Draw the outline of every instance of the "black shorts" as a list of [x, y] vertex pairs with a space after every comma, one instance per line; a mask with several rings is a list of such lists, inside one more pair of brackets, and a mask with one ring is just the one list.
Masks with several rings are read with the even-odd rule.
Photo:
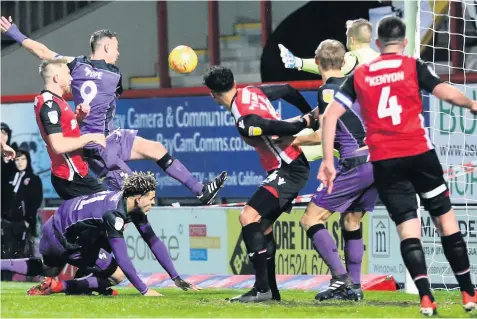
[[380, 198], [394, 222], [398, 224], [417, 217], [417, 193], [423, 201], [427, 210], [425, 200], [434, 197], [448, 191], [447, 183], [444, 178], [443, 171], [435, 150], [431, 150], [422, 154], [414, 156], [372, 162], [375, 182], [376, 187]]
[[269, 173], [267, 178], [263, 181], [259, 189], [255, 192], [246, 204], [257, 210], [261, 217], [273, 222], [284, 212], [289, 213], [293, 207], [292, 203], [300, 191], [306, 184], [308, 180], [310, 168], [308, 162], [303, 154], [302, 154], [290, 164], [284, 164], [279, 168]]
[[89, 173], [84, 177], [82, 179], [79, 175], [75, 174], [72, 181], [69, 181], [58, 177], [51, 173], [51, 181], [54, 188], [57, 193], [62, 199], [66, 200], [74, 198], [80, 196], [88, 195], [96, 193], [107, 190], [104, 185], [99, 182], [97, 178], [96, 178]]

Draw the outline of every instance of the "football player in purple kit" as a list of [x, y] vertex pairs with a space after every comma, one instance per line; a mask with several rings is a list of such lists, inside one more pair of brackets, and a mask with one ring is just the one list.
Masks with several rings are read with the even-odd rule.
[[[301, 223], [318, 252], [330, 269], [332, 277], [329, 287], [315, 296], [316, 300], [340, 299], [361, 300], [363, 296], [360, 284], [361, 266], [364, 250], [364, 246], [360, 222], [365, 213], [373, 211], [377, 198], [377, 192], [374, 186], [374, 178], [371, 163], [368, 162], [368, 151], [364, 141], [365, 129], [359, 113], [359, 105], [355, 104], [341, 118], [336, 129], [335, 146], [339, 151], [340, 155], [339, 172], [335, 182], [333, 193], [329, 194], [328, 189], [322, 185], [317, 189], [302, 218]], [[322, 75], [324, 84], [318, 89], [318, 105], [317, 109], [320, 119], [327, 106], [333, 99], [335, 93], [345, 79], [341, 69], [344, 63], [345, 49], [340, 42], [333, 40], [324, 40], [318, 47], [315, 53], [315, 60]], [[325, 226], [326, 220], [335, 212], [342, 213], [342, 232], [345, 244], [344, 248], [346, 265], [345, 270], [338, 253], [336, 244]], [[297, 136], [294, 145], [314, 145], [321, 144], [321, 129], [308, 136]]]
[[[119, 55], [118, 40], [114, 32], [107, 30], [100, 30], [93, 33], [90, 39], [91, 51], [91, 56], [66, 57], [72, 78], [72, 92], [75, 104], [88, 103], [91, 108], [90, 114], [83, 121], [80, 126], [82, 134], [89, 133], [104, 133], [107, 137], [106, 148], [96, 145], [87, 145], [83, 151], [91, 169], [112, 191], [121, 189], [124, 176], [132, 173], [126, 162], [133, 160], [141, 160], [146, 159], [153, 160], [170, 176], [180, 182], [194, 193], [203, 204], [211, 204], [227, 178], [227, 173], [223, 172], [213, 180], [204, 185], [196, 179], [184, 165], [178, 160], [173, 158], [162, 144], [156, 141], [151, 141], [137, 136], [137, 130], [115, 129], [113, 121], [116, 107], [116, 99], [123, 91], [120, 71], [115, 65]], [[2, 32], [20, 44], [34, 55], [43, 60], [50, 60], [61, 56], [51, 50], [41, 43], [28, 38], [21, 33], [11, 18], [1, 17], [0, 28]]]
[[[112, 291], [110, 287], [119, 283], [126, 277], [143, 296], [161, 296], [158, 292], [152, 290], [140, 279], [128, 255], [126, 243], [122, 234], [126, 225], [132, 222], [158, 260], [166, 260], [160, 255], [169, 253], [161, 248], [162, 243], [156, 235], [148, 221], [147, 215], [155, 201], [156, 180], [151, 173], [133, 173], [126, 178], [121, 191], [107, 191], [75, 198], [64, 202], [43, 226], [40, 244], [40, 252], [43, 258], [7, 259], [1, 261], [1, 269], [30, 276], [42, 275], [48, 277], [39, 284], [28, 291], [27, 295], [46, 295], [63, 292], [72, 294], [87, 293], [94, 291], [104, 294]], [[85, 270], [92, 275], [72, 280], [60, 281], [50, 277], [57, 276], [67, 263]], [[181, 279], [169, 260], [160, 264], [168, 273], [176, 285], [185, 290], [190, 289], [199, 290], [200, 288]]]

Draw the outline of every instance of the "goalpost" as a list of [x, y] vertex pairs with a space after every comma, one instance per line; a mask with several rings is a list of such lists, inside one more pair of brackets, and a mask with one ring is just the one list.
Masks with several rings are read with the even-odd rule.
[[[422, 0], [422, 1], [404, 1], [404, 16], [407, 26], [407, 38], [409, 42], [406, 53], [421, 58], [432, 65], [435, 71], [442, 78], [457, 87], [473, 100], [477, 100], [477, 0]], [[460, 228], [468, 246], [473, 283], [477, 283], [477, 117], [471, 115], [468, 111], [439, 100], [425, 92], [423, 96], [425, 108], [425, 121], [447, 179], [452, 203], [455, 209]], [[421, 210], [422, 238], [431, 286], [436, 289], [454, 289], [457, 283], [443, 253], [440, 238], [427, 212]], [[410, 276], [406, 274], [405, 287], [407, 293], [418, 293]]]

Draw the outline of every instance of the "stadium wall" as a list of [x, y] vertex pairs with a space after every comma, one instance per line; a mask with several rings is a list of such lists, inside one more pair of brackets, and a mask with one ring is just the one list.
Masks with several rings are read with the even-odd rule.
[[[238, 219], [241, 207], [199, 207], [159, 208], [155, 207], [148, 213], [148, 218], [155, 232], [165, 244], [177, 270], [182, 275], [248, 275], [253, 273], [253, 269], [247, 256]], [[399, 283], [403, 283], [405, 278], [405, 269], [400, 252], [399, 238], [395, 226], [384, 207], [378, 206], [375, 211], [366, 215], [362, 222], [363, 236], [365, 247], [362, 268], [362, 275], [390, 275]], [[310, 240], [301, 226], [299, 221], [304, 212], [304, 208], [294, 208], [290, 214], [283, 214], [274, 226], [274, 233], [277, 244], [276, 269], [278, 275], [329, 275], [329, 269], [313, 248]], [[444, 256], [439, 237], [432, 226], [431, 218], [426, 212], [421, 217], [422, 240], [432, 286], [451, 286], [457, 284]], [[127, 225], [124, 236], [127, 244], [128, 254], [141, 277], [148, 281], [154, 282], [154, 278], [165, 280], [164, 271], [133, 225]], [[471, 270], [473, 277], [477, 275], [477, 209], [456, 208], [459, 225], [464, 238], [468, 243]], [[329, 220], [326, 225], [337, 245], [340, 256], [344, 259], [344, 243], [341, 233], [339, 214], [334, 214]], [[67, 267], [61, 275], [67, 278], [74, 276], [74, 269]], [[42, 213], [42, 217], [45, 221], [55, 210], [46, 208]]]
[[[151, 76], [156, 75], [156, 66], [158, 54], [156, 3], [149, 1], [113, 1], [45, 34], [39, 34], [33, 37], [51, 49], [61, 54], [75, 56], [89, 54], [89, 38], [92, 32], [99, 29], [108, 28], [117, 32], [119, 36], [121, 54], [118, 64], [123, 73], [123, 82], [126, 86], [129, 78], [133, 76]], [[187, 11], [181, 2], [168, 1], [168, 36], [170, 49], [179, 44], [185, 44], [198, 49], [207, 47], [207, 2], [201, 1], [191, 1], [187, 3]], [[31, 56], [27, 51], [17, 46], [2, 50], [2, 94], [22, 94], [37, 91], [42, 85], [41, 80], [37, 73], [39, 61]], [[220, 34], [225, 35], [233, 35], [233, 25], [238, 22], [260, 22], [260, 2], [221, 1], [219, 5], [220, 23]], [[272, 24], [276, 25], [288, 15], [307, 1], [274, 1], [272, 5]], [[137, 16], [142, 18], [132, 18], [132, 11]]]

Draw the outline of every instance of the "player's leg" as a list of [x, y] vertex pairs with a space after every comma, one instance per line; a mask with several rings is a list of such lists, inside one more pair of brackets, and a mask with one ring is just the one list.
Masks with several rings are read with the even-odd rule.
[[[147, 140], [136, 135], [132, 143], [130, 142], [131, 138], [126, 136], [124, 144], [130, 148], [130, 154], [128, 154], [130, 160], [138, 160], [147, 159], [155, 161], [159, 167], [163, 169], [166, 174], [175, 179], [192, 191], [204, 204], [210, 204], [214, 199], [220, 189], [224, 185], [226, 178], [226, 172], [223, 172], [212, 181], [205, 185], [198, 181], [192, 174], [179, 160], [172, 157], [161, 143], [156, 141]], [[128, 130], [120, 130], [122, 132]], [[124, 161], [129, 160], [123, 158]], [[130, 135], [133, 133], [127, 133]]]
[[267, 272], [269, 284], [272, 294], [272, 299], [277, 301], [281, 301], [281, 298], [276, 279], [276, 253], [277, 247], [273, 232], [273, 225], [274, 223], [282, 213], [281, 211], [277, 211], [267, 218], [261, 218], [262, 229], [266, 229], [264, 231], [267, 253], [266, 251], [267, 259]]
[[450, 201], [448, 188], [443, 176], [443, 171], [438, 159], [437, 154], [432, 150], [413, 158], [413, 163], [416, 171], [411, 180], [422, 200], [425, 209], [430, 213], [439, 232], [444, 253], [454, 273], [462, 293], [464, 306], [466, 310], [477, 309], [477, 295], [474, 290], [474, 286], [471, 279], [469, 258], [466, 244], [459, 228], [455, 214]]
[[400, 242], [401, 253], [404, 263], [419, 292], [421, 303], [421, 313], [425, 315], [435, 315], [437, 307], [434, 298], [430, 290], [430, 286], [427, 271], [425, 257], [421, 241], [421, 226], [417, 214], [417, 205], [416, 192], [409, 179], [412, 164], [408, 158], [399, 158], [374, 162], [373, 163], [375, 183], [379, 196], [386, 208], [391, 218], [396, 224], [401, 243]]

